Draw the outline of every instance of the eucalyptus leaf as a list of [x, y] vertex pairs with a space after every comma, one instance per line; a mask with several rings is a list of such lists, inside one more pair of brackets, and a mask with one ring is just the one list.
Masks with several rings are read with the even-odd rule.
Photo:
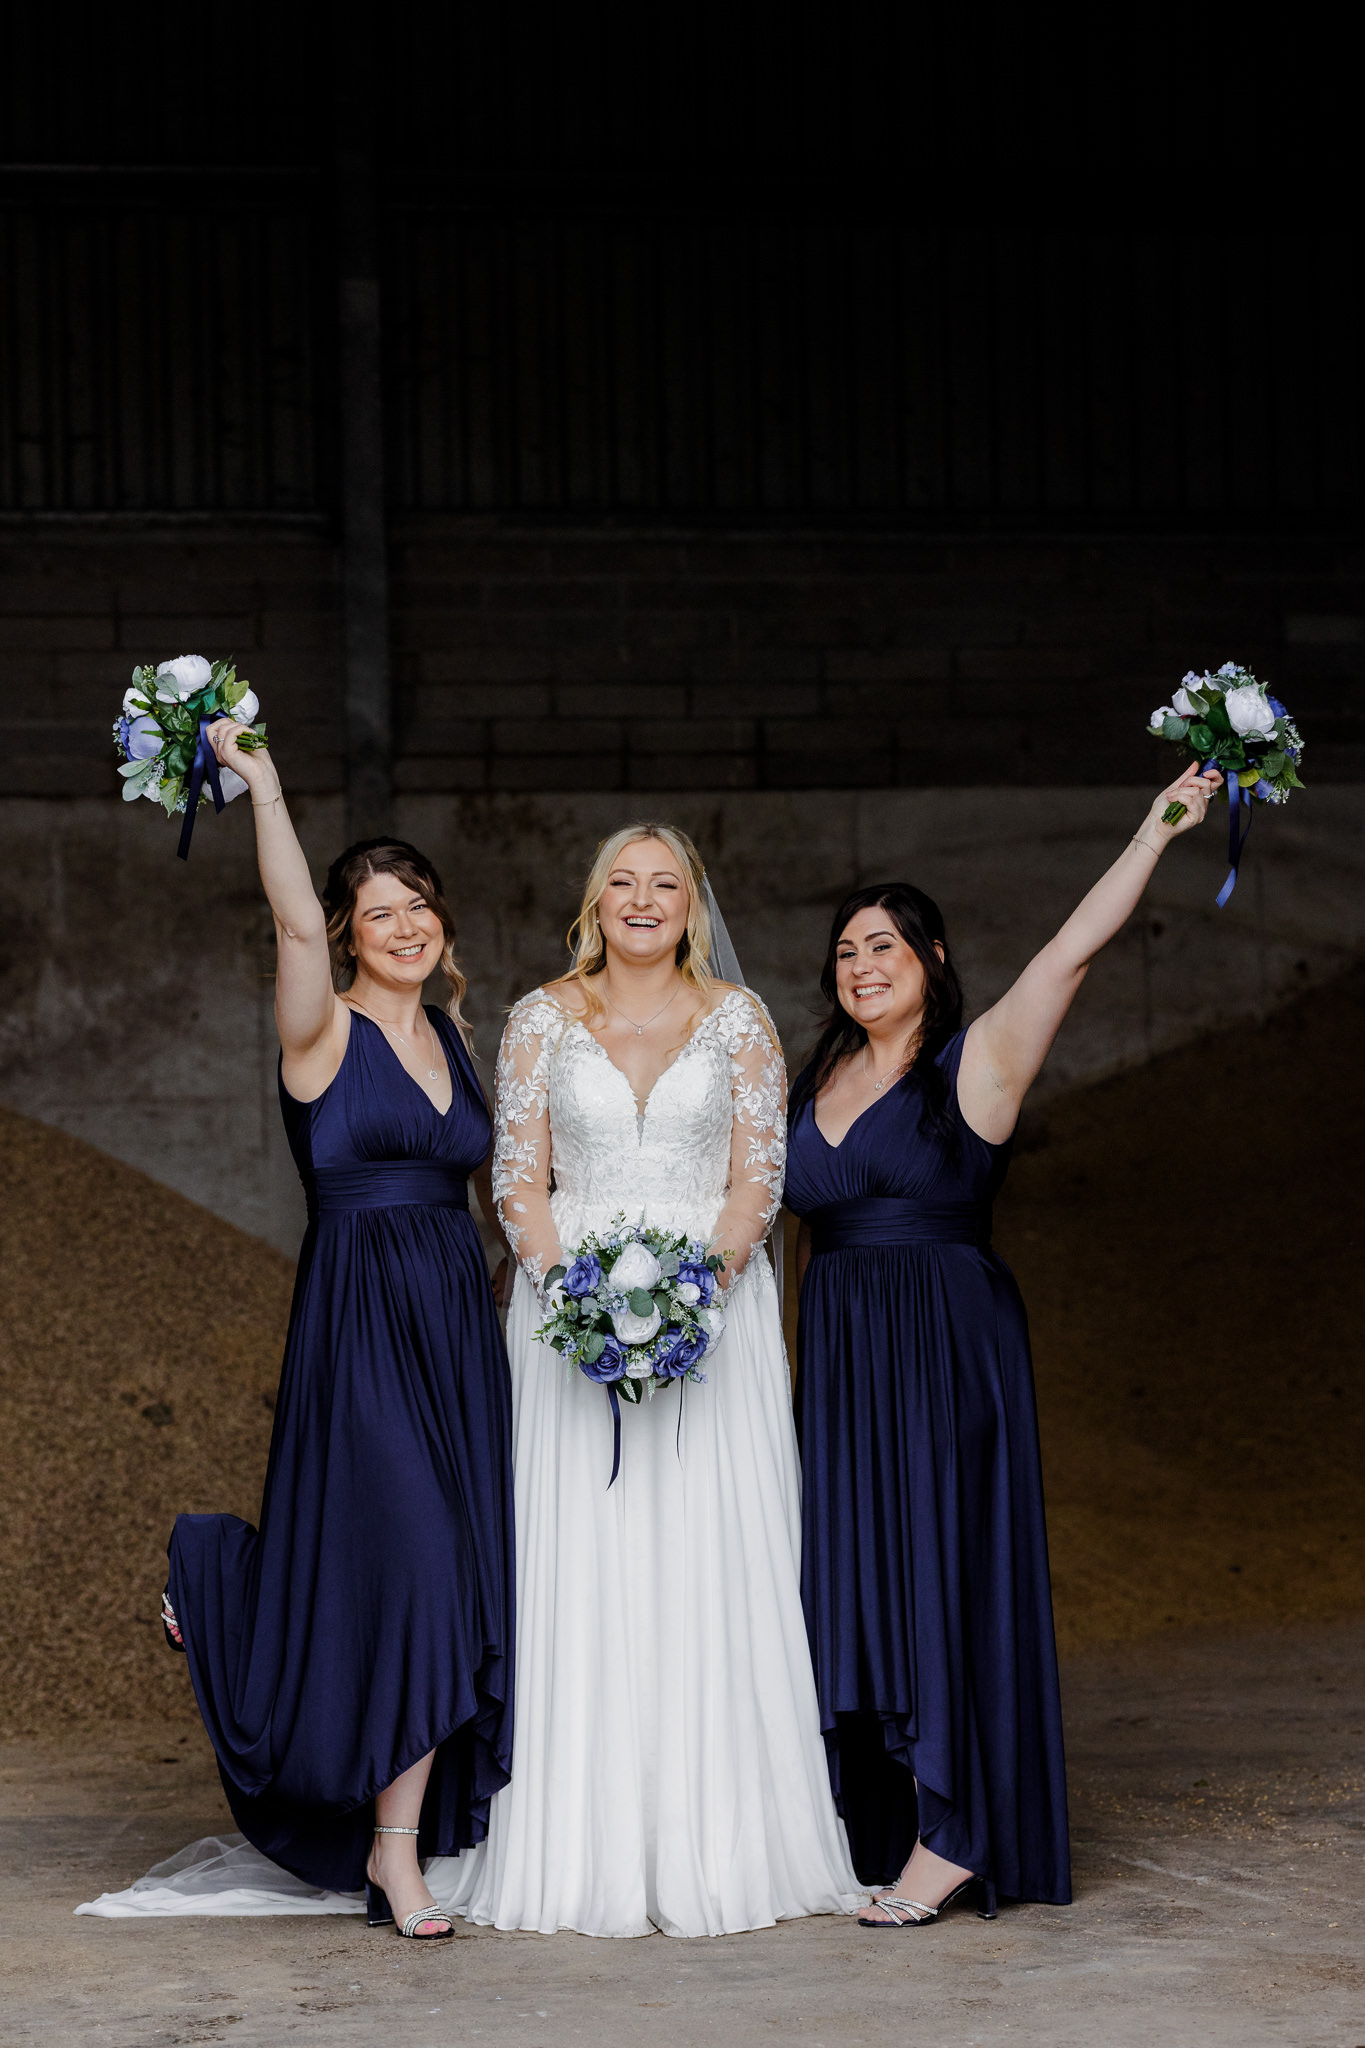
[[584, 1340], [580, 1352], [581, 1359], [588, 1364], [595, 1363], [601, 1356], [605, 1348], [605, 1336], [599, 1332], [590, 1332]]
[[627, 1298], [631, 1313], [645, 1318], [650, 1314], [654, 1304], [650, 1293], [641, 1287], [631, 1290]]
[[1167, 716], [1163, 722], [1162, 735], [1165, 740], [1175, 743], [1183, 741], [1189, 731], [1188, 721], [1173, 714]]
[[557, 1282], [565, 1277], [568, 1267], [561, 1263], [552, 1267], [549, 1272], [545, 1275], [544, 1284], [547, 1290]]

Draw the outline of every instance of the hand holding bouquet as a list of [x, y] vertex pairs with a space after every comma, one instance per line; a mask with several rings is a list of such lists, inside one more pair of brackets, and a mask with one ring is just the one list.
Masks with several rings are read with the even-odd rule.
[[[1158, 707], [1148, 724], [1152, 735], [1189, 749], [1208, 768], [1216, 766], [1223, 774], [1230, 808], [1230, 872], [1217, 901], [1222, 908], [1235, 887], [1242, 843], [1250, 820], [1252, 800], [1280, 804], [1287, 802], [1290, 789], [1303, 787], [1295, 770], [1303, 752], [1303, 740], [1284, 706], [1250, 671], [1228, 661], [1216, 673], [1188, 671], [1169, 705]], [[1167, 825], [1178, 823], [1187, 807], [1172, 801], [1161, 816]]]
[[682, 1233], [626, 1223], [619, 1216], [605, 1235], [588, 1234], [566, 1264], [555, 1266], [545, 1278], [550, 1312], [537, 1334], [594, 1382], [607, 1388], [616, 1427], [612, 1482], [619, 1470], [620, 1432], [618, 1396], [638, 1405], [645, 1393], [683, 1378], [704, 1382], [698, 1362], [723, 1333], [726, 1317], [714, 1303], [724, 1257]]
[[218, 811], [247, 787], [246, 782], [229, 767], [219, 767], [207, 737], [208, 728], [219, 719], [231, 719], [249, 728], [237, 735], [237, 748], [250, 752], [268, 745], [264, 724], [254, 724], [259, 707], [255, 693], [229, 660], [210, 663], [199, 655], [184, 655], [157, 665], [136, 667], [112, 736], [124, 760], [119, 772], [124, 781], [123, 797], [130, 802], [143, 795], [162, 804], [168, 815], [186, 814], [178, 853], [187, 859], [194, 818], [201, 802], [211, 801]]

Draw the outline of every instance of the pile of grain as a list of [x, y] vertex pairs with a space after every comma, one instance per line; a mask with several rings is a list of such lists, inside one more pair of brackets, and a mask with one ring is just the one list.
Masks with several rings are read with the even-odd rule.
[[[1263, 1026], [1226, 1033], [1052, 1107], [1016, 1161], [998, 1218], [998, 1242], [1017, 1269], [1030, 1311], [1037, 1358], [1060, 1630], [1065, 1648], [1179, 1627], [1318, 1618], [1365, 1609], [1365, 1412], [1358, 1369], [1364, 1268], [1355, 1173], [1365, 1144], [1365, 1090], [1360, 1061], [1365, 990], [1354, 981], [1312, 997]], [[113, 1718], [185, 1721], [193, 1716], [183, 1662], [166, 1652], [155, 1617], [167, 1534], [177, 1509], [256, 1512], [292, 1275], [287, 1261], [143, 1176], [50, 1128], [0, 1111], [0, 1412], [6, 1479], [0, 1546], [0, 1725], [18, 1733]]]

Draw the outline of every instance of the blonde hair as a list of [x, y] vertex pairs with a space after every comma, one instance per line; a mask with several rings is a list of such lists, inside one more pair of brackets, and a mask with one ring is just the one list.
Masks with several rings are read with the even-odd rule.
[[[591, 984], [606, 964], [605, 944], [597, 909], [614, 868], [628, 844], [654, 840], [670, 849], [682, 873], [688, 897], [687, 929], [678, 943], [676, 961], [683, 979], [707, 1005], [717, 978], [710, 969], [712, 934], [704, 887], [705, 873], [700, 854], [688, 835], [675, 826], [656, 821], [639, 821], [619, 828], [600, 843], [588, 875], [579, 912], [567, 933], [567, 942], [574, 955], [573, 963], [557, 984], [578, 983], [585, 999], [584, 1021], [593, 1023], [605, 1007]], [[689, 1035], [697, 1019], [695, 1008], [683, 1036]]]

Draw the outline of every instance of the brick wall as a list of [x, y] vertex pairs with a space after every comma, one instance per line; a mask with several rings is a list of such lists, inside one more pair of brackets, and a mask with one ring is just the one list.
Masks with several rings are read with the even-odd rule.
[[[406, 792], [983, 786], [1150, 781], [1155, 764], [1144, 721], [1185, 669], [1236, 657], [1276, 681], [1309, 737], [1314, 781], [1365, 780], [1365, 544], [1344, 538], [1044, 537], [550, 531], [432, 519], [398, 529], [393, 550], [399, 789]], [[289, 784], [323, 794], [340, 786], [337, 558], [326, 531], [313, 524], [127, 526], [15, 523], [0, 531], [0, 793], [98, 795], [116, 788], [107, 730], [133, 662], [182, 651], [233, 652], [260, 692]]]

